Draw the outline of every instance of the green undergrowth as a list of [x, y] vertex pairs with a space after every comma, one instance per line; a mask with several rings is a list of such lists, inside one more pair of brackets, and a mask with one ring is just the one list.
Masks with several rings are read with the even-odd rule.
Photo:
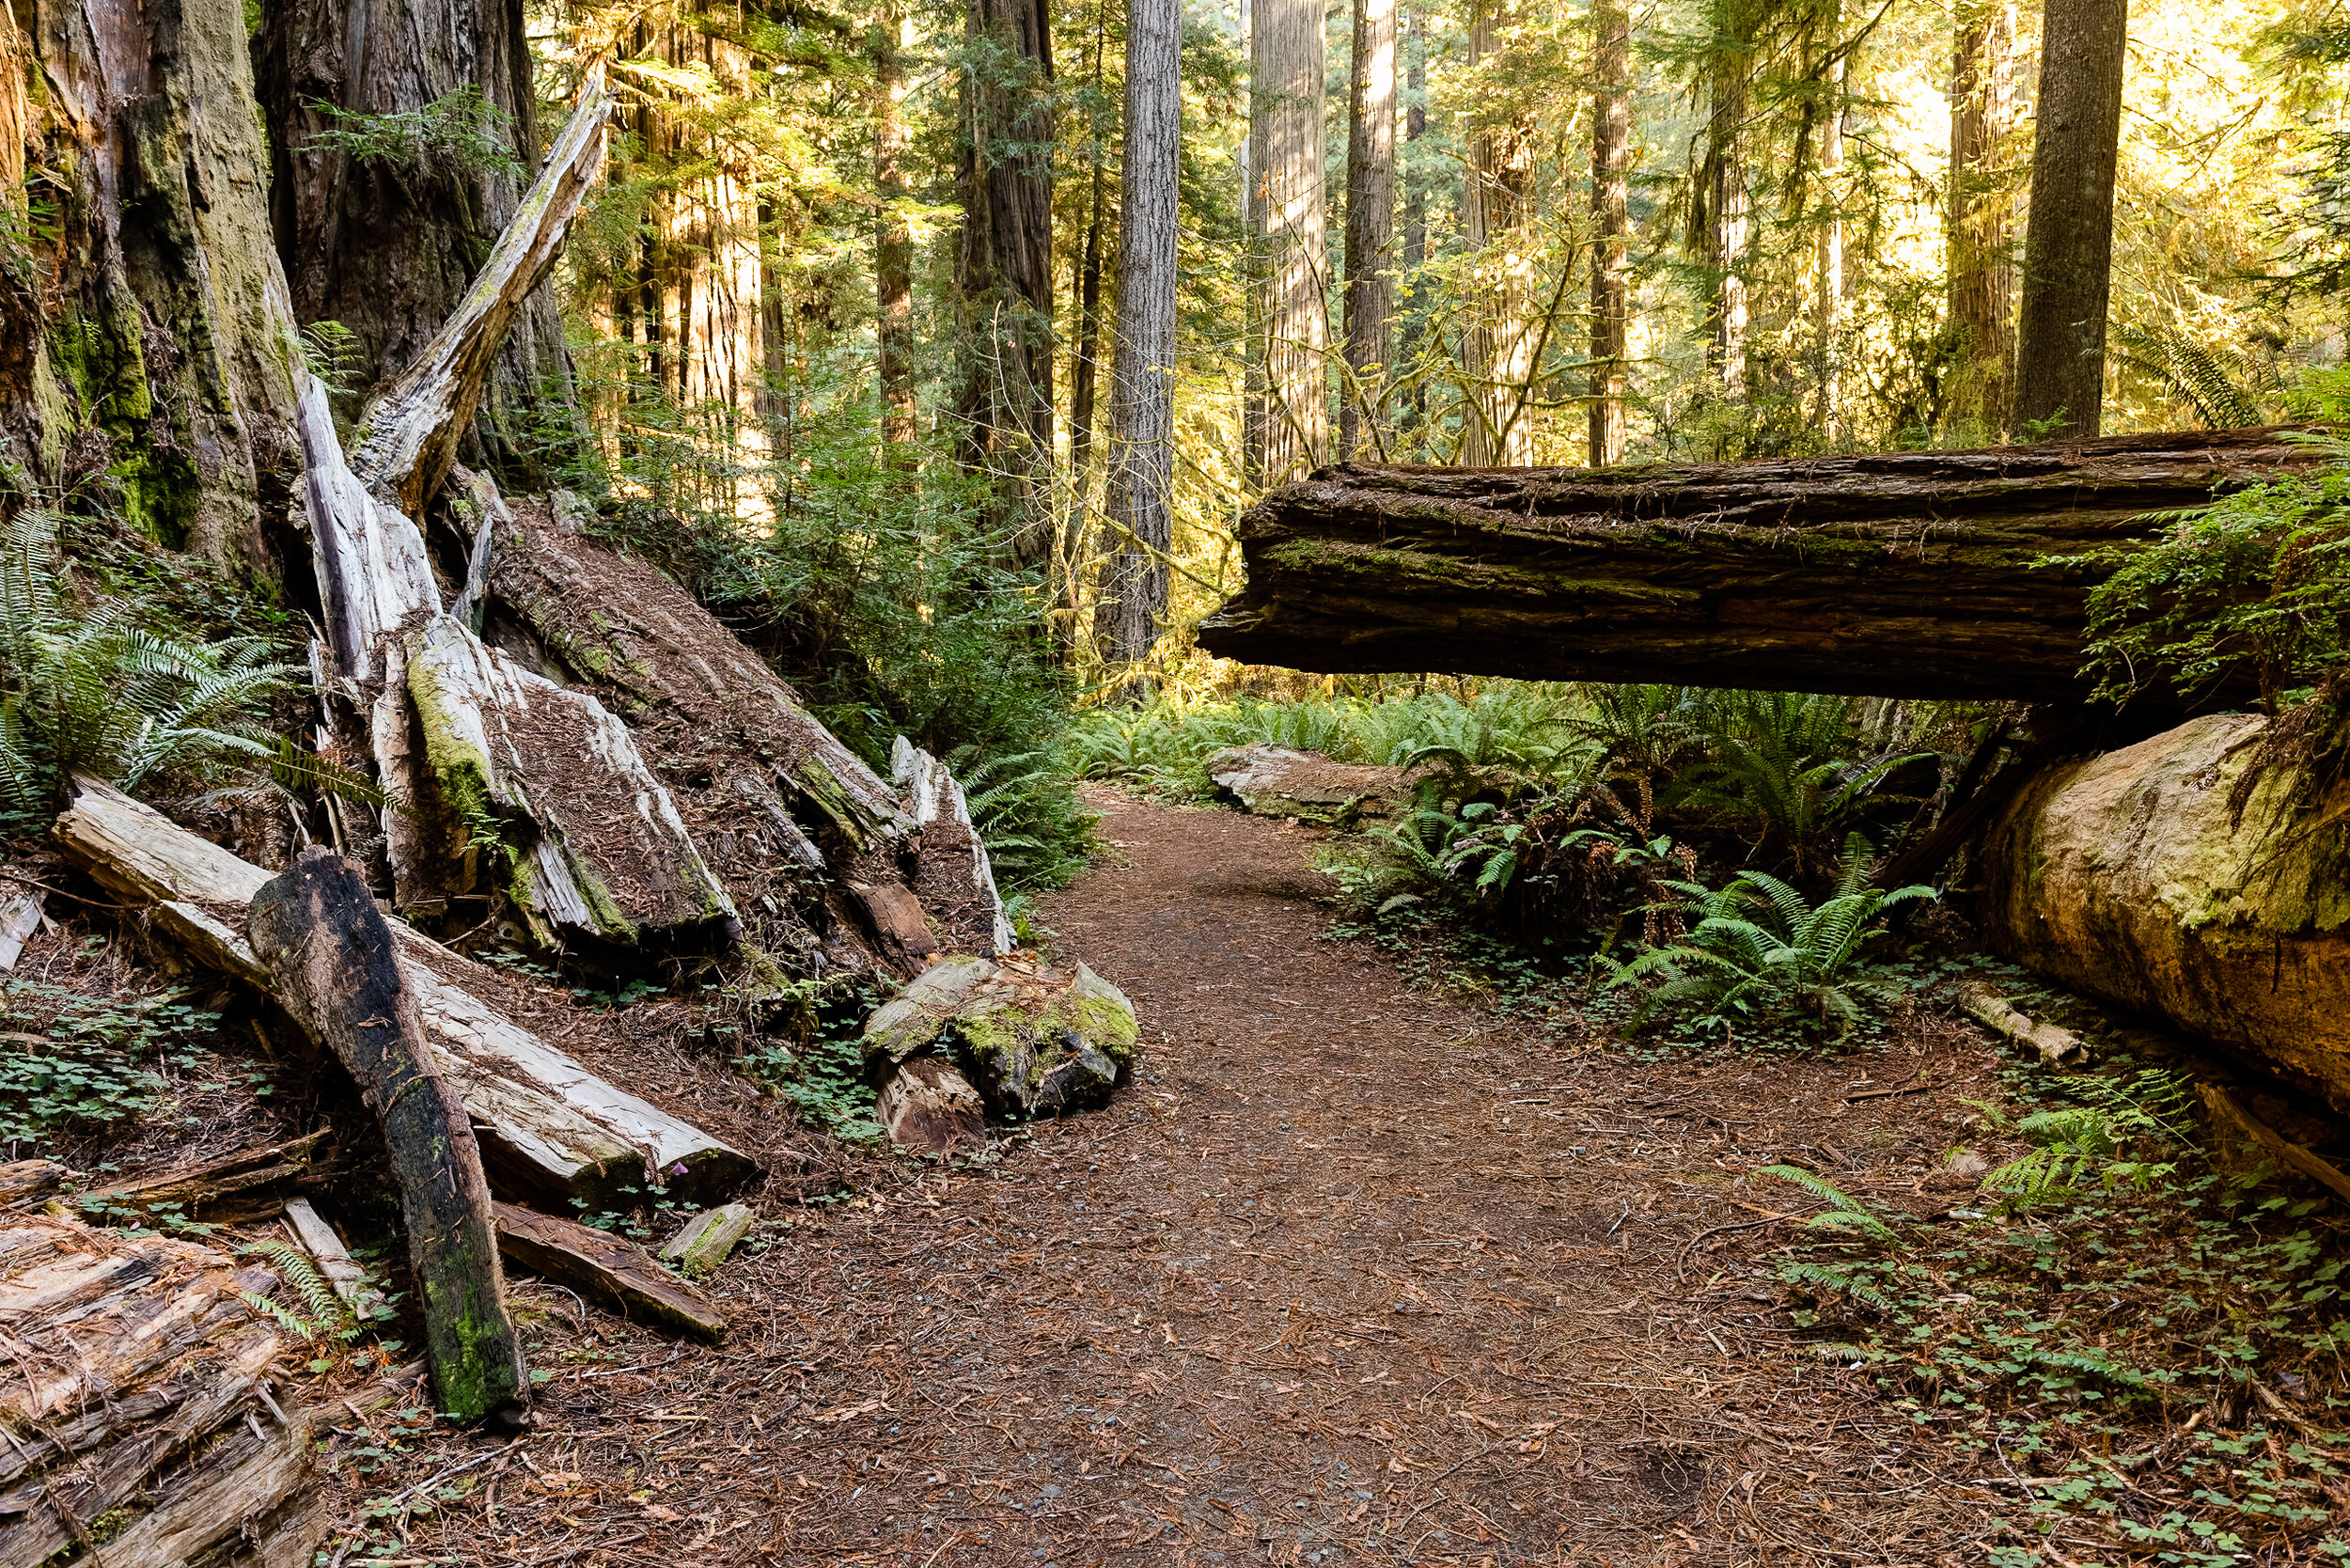
[[[159, 1114], [173, 1097], [174, 1074], [198, 1070], [206, 1061], [206, 1044], [219, 1027], [219, 1014], [199, 1009], [176, 991], [99, 996], [28, 980], [9, 980], [0, 991], [0, 1143], [13, 1159], [39, 1153], [59, 1138]], [[265, 1081], [255, 1091], [268, 1093]]]
[[881, 1141], [885, 1132], [875, 1118], [876, 1089], [869, 1077], [861, 1035], [864, 1019], [887, 997], [871, 982], [827, 986], [818, 981], [799, 981], [765, 1002], [763, 1027], [746, 1033], [738, 1026], [723, 1026], [729, 1038], [740, 1043], [735, 1067], [762, 1084], [804, 1123], [822, 1129], [849, 1143], [870, 1144]]
[[1810, 1173], [1778, 1167], [1766, 1173], [1804, 1187], [1825, 1208], [1775, 1263], [1815, 1354], [1839, 1362], [1923, 1433], [1973, 1457], [1973, 1470], [2002, 1496], [1989, 1561], [2001, 1568], [2042, 1562], [2045, 1542], [2074, 1563], [2148, 1561], [2210, 1568], [2250, 1560], [2350, 1561], [2350, 1319], [2342, 1309], [2350, 1221], [2336, 1208], [2279, 1190], [2265, 1168], [2231, 1174], [2194, 1141], [2181, 1080], [2162, 1070], [2126, 1064], [2099, 1074], [2057, 1076], [2018, 1063], [2002, 1071], [2003, 1100], [1983, 1105], [1985, 1128], [2028, 1142], [2029, 1152], [1989, 1174], [1978, 1197], [1934, 1222], [1871, 1206]]

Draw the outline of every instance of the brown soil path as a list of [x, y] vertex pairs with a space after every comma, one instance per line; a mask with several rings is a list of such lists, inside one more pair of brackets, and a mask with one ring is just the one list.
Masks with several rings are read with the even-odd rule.
[[[1760, 1254], [1784, 1240], [1788, 1188], [1736, 1180], [1775, 1158], [1808, 1163], [1880, 1203], [1928, 1202], [1920, 1187], [1988, 1064], [1980, 1043], [1928, 1023], [1892, 1054], [1804, 1062], [1723, 1056], [1647, 1063], [1404, 986], [1386, 959], [1359, 944], [1328, 942], [1305, 831], [1231, 813], [1156, 808], [1107, 793], [1096, 799], [1115, 856], [1045, 908], [1061, 944], [1130, 990], [1146, 1025], [1144, 1072], [1107, 1111], [1041, 1129], [992, 1165], [928, 1175], [786, 1232], [721, 1277], [737, 1338], [718, 1352], [671, 1346], [524, 1284], [544, 1342], [541, 1429], [520, 1450], [478, 1463], [473, 1492], [412, 1528], [401, 1555], [422, 1562], [1023, 1564], [1415, 1563], [1914, 1563], [1978, 1561], [1992, 1495], [1953, 1486], [1898, 1419], [1795, 1341]], [[357, 1484], [353, 1498], [382, 1495], [486, 1452], [478, 1438], [433, 1446]], [[1914, 1078], [1933, 1091], [1844, 1098]]]

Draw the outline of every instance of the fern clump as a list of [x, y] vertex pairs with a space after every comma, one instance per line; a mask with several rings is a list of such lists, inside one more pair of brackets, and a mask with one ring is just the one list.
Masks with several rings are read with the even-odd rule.
[[1815, 906], [1790, 884], [1762, 871], [1747, 871], [1717, 891], [1681, 881], [1664, 883], [1699, 917], [1684, 939], [1621, 963], [1603, 954], [1595, 961], [1606, 977], [1606, 987], [1636, 986], [1643, 992], [1629, 1025], [1637, 1030], [1661, 1011], [1689, 1014], [1699, 1029], [1721, 1029], [1726, 1039], [1741, 1027], [1792, 1024], [1804, 1030], [1841, 1038], [1877, 1008], [1888, 1007], [1905, 994], [1906, 982], [1862, 961], [1862, 949], [1883, 928], [1874, 923], [1881, 912], [1899, 903], [1934, 897], [1930, 887], [1913, 886], [1888, 892], [1867, 885], [1871, 862], [1866, 841], [1856, 833], [1847, 840], [1845, 866], [1829, 897]]
[[[1899, 1247], [1901, 1239], [1888, 1224], [1856, 1200], [1813, 1172], [1787, 1164], [1760, 1168], [1754, 1174], [1786, 1182], [1827, 1202], [1830, 1208], [1806, 1221], [1806, 1228], [1816, 1231], [1848, 1233], [1888, 1247]], [[1855, 1287], [1845, 1285], [1848, 1294]]]
[[2186, 1142], [2189, 1086], [2182, 1076], [2161, 1068], [2146, 1068], [2119, 1078], [2088, 1075], [2069, 1085], [2086, 1103], [2043, 1108], [2013, 1121], [1992, 1105], [1976, 1102], [1995, 1129], [2010, 1132], [2035, 1145], [2029, 1152], [1993, 1172], [1985, 1184], [2009, 1212], [2018, 1212], [2081, 1196], [2092, 1188], [2144, 1187], [2175, 1172], [2176, 1163], [2147, 1157]]

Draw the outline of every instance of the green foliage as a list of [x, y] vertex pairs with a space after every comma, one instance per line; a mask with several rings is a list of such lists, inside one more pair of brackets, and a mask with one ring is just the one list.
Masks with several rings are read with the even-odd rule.
[[1065, 885], [1086, 863], [1097, 818], [1078, 806], [1058, 759], [1050, 751], [1039, 750], [988, 757], [976, 745], [966, 745], [946, 760], [966, 792], [973, 823], [985, 844], [1000, 886], [1016, 890]]
[[197, 784], [234, 771], [292, 766], [293, 754], [264, 729], [266, 705], [298, 671], [295, 666], [269, 662], [270, 645], [259, 638], [235, 637], [201, 644], [144, 628], [132, 603], [109, 597], [79, 614], [67, 600], [56, 552], [56, 514], [32, 509], [17, 515], [0, 543], [0, 823], [22, 829], [46, 821], [70, 774], [86, 771], [133, 791], [156, 783]]
[[2156, 515], [2169, 531], [2153, 545], [2044, 561], [2050, 568], [2096, 563], [2111, 571], [2091, 593], [2087, 673], [2097, 681], [2099, 696], [2119, 701], [2161, 683], [2192, 699], [2232, 679], [2250, 676], [2272, 713], [2343, 661], [2350, 620], [2350, 441], [2287, 432], [2332, 460], [2320, 469], [2288, 476], [2225, 495], [2206, 509]]
[[1828, 1210], [1806, 1221], [1806, 1228], [1816, 1232], [1852, 1232], [1886, 1247], [1899, 1247], [1900, 1238], [1890, 1226], [1861, 1203], [1813, 1172], [1785, 1164], [1760, 1168], [1754, 1174], [1786, 1182], [1831, 1204]]
[[0, 1139], [19, 1157], [68, 1133], [149, 1116], [167, 1102], [172, 1090], [166, 1069], [190, 1069], [200, 1061], [198, 1043], [215, 1031], [219, 1015], [197, 1010], [175, 992], [100, 997], [26, 980], [10, 979], [1, 990], [8, 1027], [0, 1032]]
[[861, 1037], [862, 1020], [882, 998], [868, 995], [865, 988], [825, 990], [816, 981], [796, 982], [785, 1011], [799, 1019], [798, 1037], [790, 1043], [762, 1040], [737, 1060], [736, 1066], [760, 1080], [806, 1123], [824, 1129], [848, 1143], [869, 1143], [880, 1140], [885, 1131], [874, 1118], [876, 1091], [869, 1078]]
[[1995, 1105], [1980, 1105], [1992, 1124], [2035, 1145], [2031, 1152], [1994, 1172], [1986, 1184], [2010, 1210], [2020, 1211], [2079, 1196], [2089, 1186], [2145, 1185], [2172, 1174], [2176, 1165], [2126, 1157], [2140, 1148], [2161, 1149], [2186, 1140], [2189, 1085], [2180, 1074], [2150, 1067], [2120, 1079], [2100, 1075], [2076, 1079], [2081, 1103], [2038, 1109], [2010, 1125]]
[[331, 397], [341, 399], [356, 393], [355, 377], [364, 369], [364, 347], [356, 336], [338, 321], [321, 320], [302, 329], [300, 347], [306, 368], [321, 384]]
[[326, 126], [312, 136], [309, 149], [337, 151], [359, 164], [380, 163], [446, 177], [469, 172], [492, 173], [519, 182], [525, 172], [513, 153], [514, 136], [511, 118], [488, 101], [478, 86], [467, 84], [414, 111], [377, 115], [348, 111], [321, 101], [309, 105], [326, 120]]
[[1644, 991], [1629, 1025], [1636, 1030], [1659, 1011], [1689, 1012], [1697, 1028], [1719, 1028], [1727, 1039], [1736, 1027], [1791, 1026], [1814, 1034], [1846, 1035], [1875, 1008], [1894, 1003], [1907, 989], [1900, 977], [1861, 962], [1860, 949], [1882, 929], [1872, 924], [1883, 910], [1907, 901], [1934, 897], [1930, 888], [1915, 886], [1889, 892], [1867, 886], [1871, 859], [1865, 840], [1856, 835], [1847, 842], [1845, 868], [1831, 895], [1815, 907], [1790, 885], [1764, 872], [1747, 872], [1717, 891], [1685, 881], [1666, 884], [1700, 916], [1684, 940], [1651, 949], [1624, 964], [1601, 954], [1595, 961], [1606, 977], [1606, 987], [1638, 986]]
[[1709, 694], [1683, 702], [1697, 738], [1700, 760], [1681, 773], [1668, 798], [1680, 805], [1723, 813], [1748, 845], [1748, 855], [1789, 867], [1799, 880], [1825, 870], [1864, 812], [1893, 803], [1877, 789], [1892, 772], [1931, 753], [1864, 755], [1856, 734], [1855, 699], [1836, 696], [1744, 691]]

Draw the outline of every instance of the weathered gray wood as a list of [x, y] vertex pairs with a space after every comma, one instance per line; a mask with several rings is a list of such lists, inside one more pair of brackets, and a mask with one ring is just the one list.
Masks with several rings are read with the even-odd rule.
[[0, 882], [0, 973], [12, 971], [24, 947], [42, 922], [45, 895], [39, 889]]
[[[727, 1196], [756, 1174], [754, 1163], [722, 1141], [616, 1088], [478, 997], [476, 991], [494, 991], [495, 976], [393, 920], [440, 1074], [458, 1088], [483, 1140], [484, 1155], [502, 1190], [601, 1202], [619, 1185], [641, 1185], [657, 1172], [673, 1189], [697, 1198]], [[116, 895], [153, 904], [155, 921], [200, 961], [266, 991], [274, 980], [245, 940], [246, 908], [270, 875], [101, 782], [85, 778], [53, 833], [61, 848]]]
[[248, 924], [255, 951], [274, 975], [273, 996], [344, 1062], [378, 1118], [398, 1176], [411, 1265], [417, 1283], [438, 1404], [462, 1419], [518, 1426], [526, 1417], [530, 1387], [520, 1339], [507, 1307], [485, 1171], [462, 1097], [434, 1070], [416, 996], [389, 927], [354, 865], [323, 847], [313, 847], [256, 894]]
[[2060, 1027], [2031, 1018], [1986, 985], [1971, 983], [1961, 988], [1958, 998], [1962, 1011], [2004, 1040], [2031, 1048], [2044, 1066], [2053, 1068], [2085, 1057], [2086, 1047], [2077, 1035]]
[[724, 1341], [729, 1327], [726, 1317], [701, 1292], [666, 1270], [641, 1247], [613, 1233], [502, 1202], [495, 1207], [499, 1244], [514, 1262], [597, 1300], [632, 1321], [715, 1343]]
[[2148, 518], [2320, 460], [2273, 429], [2139, 435], [2040, 447], [1876, 454], [1719, 464], [1661, 464], [1605, 469], [1457, 470], [1341, 464], [1266, 496], [1240, 524], [1248, 586], [1199, 627], [1199, 646], [1221, 656], [1318, 671], [1445, 671], [1546, 679], [1665, 682], [1909, 698], [2079, 700], [2086, 597], [2103, 569], [2039, 567], [2041, 559], [2154, 538], [2164, 525]]
[[356, 1262], [338, 1234], [306, 1198], [295, 1197], [284, 1204], [284, 1218], [290, 1232], [337, 1295], [347, 1305], [356, 1309], [372, 1295], [367, 1287], [365, 1271]]
[[965, 792], [948, 768], [932, 755], [900, 735], [893, 745], [893, 782], [907, 804], [921, 842], [915, 889], [926, 911], [947, 932], [984, 932], [981, 951], [988, 955], [1011, 952], [1017, 940], [995, 881], [988, 851], [972, 820]]
[[547, 156], [547, 161], [450, 318], [400, 377], [369, 400], [352, 445], [352, 468], [411, 515], [419, 515], [448, 473], [509, 327], [524, 302], [554, 265], [571, 224], [602, 166], [605, 124], [614, 100], [596, 71], [584, 85], [579, 102]]
[[737, 1202], [697, 1213], [661, 1248], [658, 1256], [664, 1261], [677, 1263], [689, 1278], [700, 1278], [715, 1271], [752, 1229], [757, 1219], [749, 1206]]

